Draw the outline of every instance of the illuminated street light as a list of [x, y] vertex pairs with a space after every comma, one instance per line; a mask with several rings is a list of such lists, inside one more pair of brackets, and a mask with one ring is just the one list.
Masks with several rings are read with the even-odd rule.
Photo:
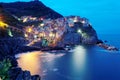
[[37, 37], [37, 35], [34, 35], [35, 40]]
[[76, 16], [73, 21], [74, 22], [78, 22], [78, 20]]
[[77, 32], [79, 33], [82, 33], [82, 30], [80, 29], [79, 28]]

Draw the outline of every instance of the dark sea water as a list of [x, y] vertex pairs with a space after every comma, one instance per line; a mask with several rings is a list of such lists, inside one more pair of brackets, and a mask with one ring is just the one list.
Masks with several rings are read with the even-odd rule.
[[[42, 78], [42, 80], [120, 80], [120, 52], [114, 51], [107, 51], [97, 46], [93, 46], [87, 45], [89, 46], [82, 45], [80, 46], [75, 47], [75, 49], [68, 51], [70, 52], [62, 51], [57, 51], [45, 52], [37, 51], [25, 53], [23, 53], [15, 56], [20, 57], [18, 60], [19, 65], [23, 70], [27, 70], [31, 71], [31, 74], [39, 74]], [[120, 39], [119, 35], [99, 35], [100, 39], [109, 41], [107, 43], [111, 45], [113, 45], [119, 48], [120, 48]]]

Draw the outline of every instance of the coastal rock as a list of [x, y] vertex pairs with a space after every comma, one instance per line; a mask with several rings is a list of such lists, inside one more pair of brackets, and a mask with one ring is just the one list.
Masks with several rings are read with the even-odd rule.
[[31, 75], [29, 71], [24, 71], [23, 74], [23, 80], [30, 80], [31, 79]]
[[41, 80], [40, 76], [38, 75], [30, 75], [32, 74], [28, 71], [23, 71], [21, 68], [15, 67], [9, 70], [9, 72], [10, 80]]
[[15, 80], [23, 80], [23, 71], [20, 71]]
[[66, 45], [79, 45], [81, 42], [81, 35], [77, 33], [68, 33], [70, 32], [66, 33], [65, 32], [62, 43]]
[[24, 39], [22, 38], [2, 38], [4, 39], [0, 39], [0, 52], [1, 54], [0, 55], [3, 57], [8, 56], [11, 55], [9, 56], [14, 56], [16, 54], [20, 52], [21, 47], [23, 47], [26, 43]]
[[[9, 72], [10, 79], [15, 80], [16, 80], [16, 78], [21, 71], [22, 71], [21, 68], [13, 67], [15, 68], [10, 69]], [[14, 74], [13, 75], [13, 73], [14, 73]]]
[[31, 78], [31, 80], [41, 80], [40, 76], [38, 75], [33, 75]]
[[[65, 32], [62, 43], [69, 45], [74, 45], [72, 44], [77, 45], [82, 43], [83, 44], [96, 44], [98, 41], [97, 33], [96, 32], [89, 23], [88, 26], [83, 26], [82, 23], [78, 22], [76, 23], [75, 23], [74, 27], [71, 27], [67, 28], [67, 32]], [[79, 30], [81, 31], [78, 31]]]

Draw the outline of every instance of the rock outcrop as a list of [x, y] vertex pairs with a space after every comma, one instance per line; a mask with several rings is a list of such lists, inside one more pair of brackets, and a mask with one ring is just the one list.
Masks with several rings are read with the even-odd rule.
[[24, 71], [20, 68], [14, 67], [16, 68], [12, 68], [9, 72], [10, 78], [12, 80], [41, 80], [40, 76], [38, 75], [30, 75], [32, 74], [28, 71]]
[[90, 24], [87, 26], [82, 26], [84, 25], [80, 22], [76, 22], [78, 23], [75, 23], [74, 27], [69, 27], [67, 28], [67, 32], [65, 32], [62, 40], [61, 44], [70, 45], [78, 45], [82, 43], [83, 44], [96, 44], [98, 40], [97, 34], [95, 30], [94, 30]]

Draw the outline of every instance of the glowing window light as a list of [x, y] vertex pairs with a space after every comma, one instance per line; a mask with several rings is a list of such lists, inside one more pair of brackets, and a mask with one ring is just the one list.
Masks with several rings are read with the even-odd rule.
[[27, 18], [25, 18], [24, 17], [23, 22], [27, 22]]
[[53, 37], [53, 33], [50, 33], [49, 36], [52, 37]]
[[44, 25], [44, 23], [41, 23], [40, 26], [43, 27]]
[[28, 31], [29, 33], [32, 32], [32, 28], [28, 28]]
[[78, 20], [76, 19], [74, 19], [73, 22], [78, 22]]
[[32, 18], [31, 16], [30, 20], [36, 20], [38, 18], [34, 17]]
[[34, 35], [35, 40], [37, 37], [37, 35]]
[[78, 22], [78, 20], [76, 16], [73, 21], [74, 22]]
[[38, 37], [39, 35], [39, 37], [43, 37], [43, 33], [39, 33]]
[[23, 36], [28, 37], [28, 35], [26, 34]]
[[83, 21], [80, 22], [84, 24], [85, 24], [85, 23], [84, 19]]
[[38, 36], [39, 37], [45, 37], [45, 35], [46, 37], [45, 32], [41, 32], [43, 33], [39, 33]]

